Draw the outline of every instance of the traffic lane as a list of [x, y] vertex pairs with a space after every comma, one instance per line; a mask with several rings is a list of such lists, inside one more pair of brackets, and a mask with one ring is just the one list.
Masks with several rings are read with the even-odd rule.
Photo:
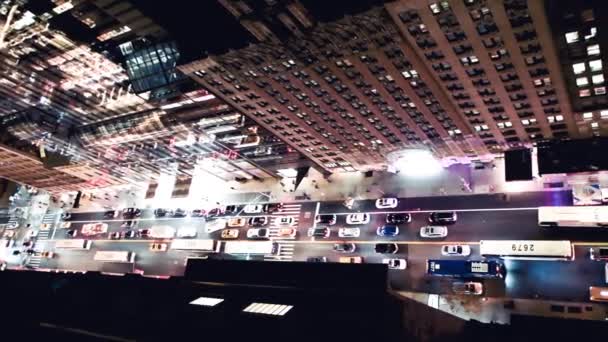
[[[573, 201], [571, 191], [542, 191], [538, 192], [531, 192], [503, 194], [490, 194], [447, 196], [441, 196], [410, 198], [400, 198], [398, 206], [393, 209], [377, 209], [375, 205], [375, 200], [357, 200], [352, 210], [345, 207], [343, 201], [322, 202], [319, 213], [375, 212], [376, 211], [403, 211], [426, 210], [447, 210], [470, 209], [511, 208], [566, 205], [572, 205]], [[391, 197], [387, 193], [385, 197]]]
[[113, 273], [134, 273], [134, 265], [130, 263], [114, 263], [102, 262], [94, 260], [95, 251], [131, 251], [131, 247], [126, 244], [119, 244], [107, 241], [95, 241], [92, 245], [90, 250], [72, 250], [66, 249], [54, 250], [55, 254], [52, 259], [42, 259], [40, 266], [42, 268], [47, 268], [68, 270], [89, 271], [95, 271]]
[[185, 261], [187, 252], [170, 250], [163, 252], [150, 251], [150, 244], [154, 242], [167, 243], [168, 247], [170, 247], [170, 241], [166, 240], [152, 240], [148, 242], [139, 242], [130, 244], [130, 250], [136, 253], [136, 269], [143, 271], [143, 275], [176, 276], [183, 276], [185, 269]]

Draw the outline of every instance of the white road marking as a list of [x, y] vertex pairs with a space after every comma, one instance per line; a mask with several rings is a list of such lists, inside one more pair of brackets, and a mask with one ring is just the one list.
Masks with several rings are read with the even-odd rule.
[[[522, 207], [518, 208], [490, 208], [468, 209], [452, 209], [430, 210], [418, 210], [396, 211], [362, 211], [362, 213], [377, 214], [384, 214], [405, 213], [409, 213], [413, 214], [418, 213], [446, 212], [453, 212], [451, 211], [460, 212], [479, 212], [502, 211], [527, 211], [538, 210], [539, 207]], [[352, 212], [337, 212], [333, 213], [323, 213], [323, 215], [346, 215], [354, 213]]]
[[313, 229], [316, 228], [316, 218], [319, 213], [320, 207], [321, 202], [317, 202], [315, 212], [315, 214], [313, 218], [313, 225], [312, 227]]

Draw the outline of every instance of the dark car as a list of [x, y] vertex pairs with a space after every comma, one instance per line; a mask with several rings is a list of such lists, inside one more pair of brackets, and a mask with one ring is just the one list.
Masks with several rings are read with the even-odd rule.
[[30, 247], [30, 249], [33, 245], [33, 241], [29, 240], [27, 240], [23, 242], [22, 245], [24, 247]]
[[386, 218], [386, 222], [392, 224], [400, 224], [407, 223], [411, 222], [411, 215], [408, 213], [399, 213], [395, 214], [388, 214]]
[[120, 238], [122, 237], [120, 232], [111, 232], [109, 235], [109, 239], [114, 240], [122, 239]]
[[608, 248], [602, 247], [598, 247], [600, 248], [590, 248], [590, 259], [593, 260], [601, 261], [608, 260]]
[[398, 250], [398, 245], [395, 243], [377, 243], [375, 246], [375, 251], [376, 253], [387, 254], [395, 254]]
[[284, 203], [268, 203], [270, 204], [265, 204], [263, 207], [263, 211], [267, 213], [271, 214], [282, 209], [284, 205], [282, 204]]
[[229, 205], [225, 208], [224, 212], [226, 215], [230, 215], [235, 214], [238, 212], [238, 207], [235, 205]]
[[71, 213], [67, 212], [63, 212], [60, 217], [62, 221], [63, 220], [67, 220], [71, 219]]
[[337, 252], [344, 253], [353, 253], [356, 249], [356, 245], [353, 243], [337, 243], [333, 245], [333, 250]]
[[125, 208], [122, 212], [122, 216], [123, 218], [128, 220], [133, 219], [137, 217], [141, 216], [141, 210], [137, 208]]
[[219, 208], [214, 208], [208, 211], [207, 216], [208, 218], [215, 217], [219, 216], [223, 214], [223, 211]]
[[432, 212], [429, 216], [429, 220], [431, 223], [438, 224], [450, 224], [455, 223], [457, 219], [457, 215], [456, 212]]
[[389, 237], [393, 237], [399, 234], [399, 230], [398, 226], [394, 225], [383, 225], [385, 226], [378, 227], [377, 230], [377, 234], [378, 236]]
[[158, 218], [159, 217], [165, 217], [167, 215], [168, 211], [166, 209], [160, 208], [158, 208], [154, 210], [154, 216]]
[[141, 237], [148, 237], [150, 234], [150, 229], [141, 229], [139, 230], [138, 231], [138, 235]]
[[172, 210], [171, 216], [177, 218], [182, 218], [187, 216], [187, 211], [183, 209], [179, 208], [178, 208], [173, 211]]
[[312, 237], [325, 238], [329, 237], [330, 235], [330, 229], [326, 227], [320, 227], [316, 228], [310, 228], [308, 231], [308, 236]]
[[124, 231], [122, 234], [125, 239], [128, 239], [137, 237], [137, 232], [134, 230], [126, 230], [128, 231]]
[[66, 233], [67, 236], [70, 237], [75, 237], [77, 234], [78, 230], [72, 229], [73, 230], [68, 230]]
[[318, 223], [324, 224], [331, 225], [335, 224], [337, 219], [336, 215], [328, 215], [320, 214], [315, 217], [315, 221]]
[[133, 228], [137, 223], [137, 221], [131, 220], [127, 221], [125, 221], [121, 224], [121, 228]]
[[103, 217], [106, 219], [111, 219], [115, 217], [116, 215], [116, 211], [112, 210], [110, 210], [105, 212], [104, 211]]
[[321, 256], [316, 256], [314, 257], [309, 257], [307, 258], [307, 262], [327, 262], [327, 257]]
[[206, 211], [203, 209], [195, 209], [191, 211], [191, 217], [202, 217], [206, 216]]
[[258, 217], [253, 217], [249, 219], [248, 224], [253, 227], [259, 227], [266, 226], [269, 222], [268, 217], [264, 216], [256, 216]]

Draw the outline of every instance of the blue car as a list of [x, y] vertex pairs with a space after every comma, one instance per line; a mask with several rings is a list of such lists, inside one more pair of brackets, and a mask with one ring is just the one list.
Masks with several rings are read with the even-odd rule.
[[385, 226], [378, 227], [377, 230], [377, 234], [378, 236], [391, 237], [395, 236], [399, 234], [399, 230], [398, 226], [394, 225], [383, 225]]

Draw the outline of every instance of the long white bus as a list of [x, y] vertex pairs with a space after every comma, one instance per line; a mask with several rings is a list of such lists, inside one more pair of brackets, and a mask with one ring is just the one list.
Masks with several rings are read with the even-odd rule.
[[133, 263], [135, 260], [136, 253], [128, 251], [97, 251], [94, 256], [94, 260], [98, 261], [109, 262]]
[[224, 245], [223, 252], [227, 254], [257, 254], [262, 255], [273, 254], [277, 254], [279, 248], [278, 243], [270, 241], [227, 241], [222, 244]]
[[538, 225], [542, 227], [604, 227], [608, 228], [608, 206], [555, 206], [551, 207], [538, 207]]
[[557, 241], [543, 240], [482, 240], [480, 243], [480, 255], [485, 257], [492, 256], [496, 256], [504, 258], [532, 259], [574, 260], [574, 254], [573, 247], [570, 241], [561, 240]]
[[171, 243], [170, 248], [174, 250], [192, 250], [213, 251], [219, 251], [220, 244], [215, 242], [214, 240], [196, 239], [174, 239]]
[[78, 239], [65, 239], [61, 240], [55, 240], [55, 248], [58, 249], [71, 249], [75, 250], [82, 249], [90, 249], [90, 248], [92, 244], [92, 240]]

